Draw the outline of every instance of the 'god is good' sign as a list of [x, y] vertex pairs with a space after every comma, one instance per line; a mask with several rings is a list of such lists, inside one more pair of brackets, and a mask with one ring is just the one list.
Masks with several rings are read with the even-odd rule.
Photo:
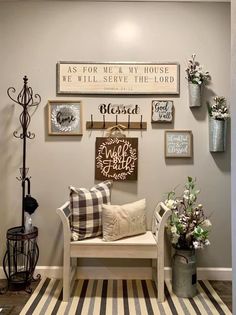
[[96, 139], [96, 146], [95, 169], [95, 179], [102, 180], [107, 179], [111, 179], [119, 181], [130, 180], [137, 180], [138, 156], [138, 138], [118, 138], [112, 137], [108, 138], [100, 137]]
[[60, 94], [179, 94], [179, 65], [175, 63], [166, 63], [162, 64], [158, 63], [100, 63], [58, 62], [57, 67], [57, 93]]

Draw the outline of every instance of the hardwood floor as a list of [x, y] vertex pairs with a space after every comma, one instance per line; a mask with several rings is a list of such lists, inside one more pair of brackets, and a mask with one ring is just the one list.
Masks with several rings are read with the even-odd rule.
[[[0, 312], [0, 315], [19, 315], [23, 307], [26, 303], [30, 296], [30, 294], [24, 291], [8, 291], [7, 293], [0, 295], [0, 308], [4, 309]], [[232, 311], [232, 283], [229, 281], [210, 281], [211, 284], [215, 290], [221, 298], [231, 311]], [[0, 287], [2, 288], [6, 286], [6, 281], [4, 280], [0, 280]], [[33, 290], [36, 288], [37, 284], [36, 282], [31, 284], [31, 286]]]
[[[10, 290], [12, 291], [8, 291], [5, 293], [0, 295], [0, 308], [4, 309], [0, 313], [0, 315], [19, 315], [22, 309], [26, 303], [30, 296], [30, 294], [23, 290], [19, 291], [14, 291]], [[7, 284], [5, 280], [0, 280], [0, 288], [5, 288]], [[31, 287], [33, 291], [37, 286], [38, 282], [33, 282], [30, 287]]]
[[232, 313], [232, 282], [230, 281], [210, 281], [210, 282], [212, 286], [221, 298], [222, 300], [227, 306], [231, 311]]

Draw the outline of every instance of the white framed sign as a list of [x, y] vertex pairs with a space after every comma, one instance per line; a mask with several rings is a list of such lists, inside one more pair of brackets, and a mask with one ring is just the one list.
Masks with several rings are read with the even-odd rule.
[[57, 94], [77, 94], [81, 95], [86, 94], [155, 94], [179, 94], [179, 63], [128, 63], [114, 62], [106, 63], [74, 62], [67, 62], [61, 61], [57, 63]]
[[82, 106], [81, 101], [74, 101], [68, 100], [64, 101], [58, 100], [49, 100], [48, 103], [48, 131], [49, 135], [82, 135]]
[[188, 130], [166, 130], [165, 133], [165, 157], [168, 158], [191, 158], [193, 154], [193, 140], [192, 131]]
[[169, 100], [153, 100], [152, 103], [152, 115], [151, 119], [152, 123], [161, 122], [172, 122], [173, 118], [173, 101]]

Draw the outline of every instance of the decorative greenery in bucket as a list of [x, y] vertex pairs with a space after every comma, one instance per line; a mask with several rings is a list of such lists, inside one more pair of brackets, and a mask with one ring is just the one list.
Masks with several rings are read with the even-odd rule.
[[230, 117], [229, 110], [228, 106], [226, 105], [226, 101], [225, 97], [220, 96], [216, 96], [213, 98], [214, 102], [212, 105], [210, 102], [207, 102], [208, 110], [210, 117], [217, 120], [225, 120], [229, 118]]
[[185, 189], [181, 197], [177, 199], [175, 191], [169, 192], [166, 200], [165, 201], [166, 206], [172, 210], [172, 215], [171, 215], [168, 227], [168, 231], [170, 235], [171, 242], [176, 249], [181, 249], [188, 250], [202, 248], [210, 244], [208, 237], [211, 227], [211, 223], [209, 219], [204, 215], [203, 206], [200, 204], [196, 205], [197, 197], [200, 191], [196, 187], [196, 180], [188, 176], [187, 182], [185, 185]]
[[190, 83], [201, 85], [202, 83], [206, 83], [211, 80], [211, 79], [210, 75], [208, 71], [203, 71], [203, 69], [199, 62], [195, 60], [196, 54], [192, 54], [191, 59], [188, 60], [188, 65], [186, 69], [187, 76], [186, 78]]

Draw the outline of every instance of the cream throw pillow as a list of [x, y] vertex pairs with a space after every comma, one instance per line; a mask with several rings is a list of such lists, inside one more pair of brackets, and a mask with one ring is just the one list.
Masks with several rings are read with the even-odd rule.
[[129, 236], [145, 233], [146, 231], [146, 214], [145, 210], [146, 206], [146, 201], [147, 200], [143, 199], [135, 202], [122, 205], [110, 205], [102, 204], [102, 217], [103, 239], [105, 241], [112, 241]]

